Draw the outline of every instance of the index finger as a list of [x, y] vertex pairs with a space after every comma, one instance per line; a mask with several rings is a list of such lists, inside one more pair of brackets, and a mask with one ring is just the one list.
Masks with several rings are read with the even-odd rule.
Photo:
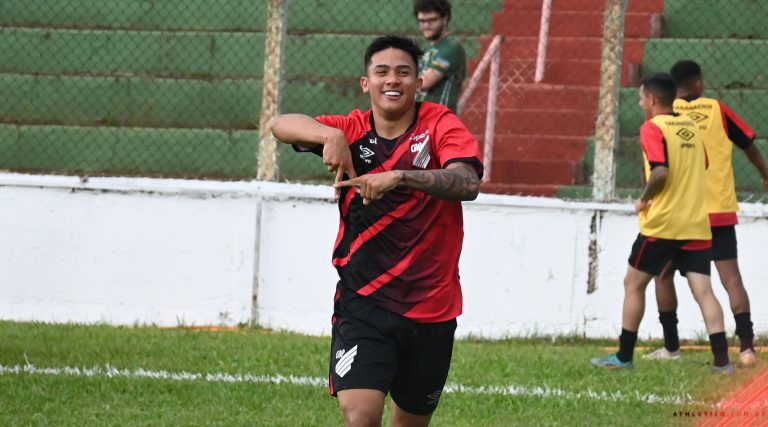
[[348, 180], [336, 182], [333, 186], [335, 188], [350, 187], [359, 185], [359, 179], [357, 178], [353, 178]]
[[335, 184], [342, 181], [344, 172], [340, 167], [339, 169], [337, 169], [335, 178], [334, 182], [335, 194], [335, 199], [337, 200], [341, 197], [341, 192], [340, 188], [336, 187]]

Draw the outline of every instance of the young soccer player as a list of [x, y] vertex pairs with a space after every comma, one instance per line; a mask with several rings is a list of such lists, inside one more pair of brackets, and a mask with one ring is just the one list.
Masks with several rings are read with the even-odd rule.
[[638, 331], [645, 309], [645, 293], [647, 284], [670, 263], [686, 277], [692, 292], [701, 309], [709, 336], [714, 359], [713, 372], [733, 375], [733, 368], [728, 358], [722, 309], [712, 290], [710, 278], [711, 235], [706, 206], [706, 152], [699, 130], [691, 118], [672, 111], [676, 88], [672, 75], [660, 73], [645, 77], [640, 88], [640, 105], [647, 118], [641, 129], [641, 143], [645, 166], [646, 184], [640, 197], [634, 204], [639, 217], [640, 233], [633, 245], [624, 282], [624, 298], [619, 352], [606, 357], [592, 359], [592, 365], [607, 368], [631, 368]]
[[461, 201], [477, 198], [482, 170], [478, 143], [455, 115], [443, 105], [416, 102], [415, 95], [421, 84], [416, 68], [421, 51], [411, 39], [385, 35], [373, 41], [364, 55], [365, 72], [360, 82], [363, 91], [371, 97], [371, 109], [365, 112], [357, 110], [345, 115], [311, 117], [289, 113], [275, 118], [270, 129], [277, 138], [301, 150], [319, 153], [330, 171], [335, 172], [341, 221], [331, 261], [341, 278], [336, 286], [330, 358], [330, 391], [338, 400], [347, 426], [380, 426], [386, 393], [392, 396], [392, 424], [398, 426], [427, 426], [440, 398], [450, 366], [456, 319], [461, 314], [462, 300], [458, 269], [463, 233]]
[[[707, 206], [713, 238], [712, 257], [730, 301], [730, 305], [736, 324], [736, 333], [740, 341], [739, 365], [752, 366], [756, 364], [753, 339], [754, 335], [750, 312], [750, 302], [742, 280], [737, 260], [737, 247], [735, 226], [738, 222], [737, 216], [738, 206], [735, 189], [732, 155], [734, 145], [743, 150], [762, 177], [764, 186], [768, 189], [768, 169], [755, 143], [755, 133], [722, 101], [701, 96], [704, 88], [702, 72], [699, 64], [690, 60], [681, 60], [672, 67], [671, 73], [678, 87], [674, 108], [679, 113], [687, 114], [698, 126], [708, 152], [710, 165], [706, 174], [708, 198]], [[680, 359], [680, 346], [677, 327], [677, 300], [674, 288], [674, 271], [670, 269], [654, 280], [660, 320], [664, 331], [664, 346], [644, 356], [649, 359], [662, 360]]]

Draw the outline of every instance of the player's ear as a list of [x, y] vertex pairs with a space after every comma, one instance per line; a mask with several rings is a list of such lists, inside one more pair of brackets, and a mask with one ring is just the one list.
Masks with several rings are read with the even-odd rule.
[[367, 76], [362, 76], [360, 79], [360, 84], [363, 93], [368, 93], [369, 91], [368, 80]]
[[423, 84], [423, 80], [422, 76], [419, 75], [417, 78], [416, 83], [416, 88], [417, 92], [420, 92], [422, 89]]

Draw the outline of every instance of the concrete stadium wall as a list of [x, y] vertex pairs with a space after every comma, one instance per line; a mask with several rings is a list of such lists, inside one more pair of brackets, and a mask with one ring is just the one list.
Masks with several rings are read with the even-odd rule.
[[[89, 323], [180, 325], [230, 325], [254, 321], [262, 327], [328, 335], [334, 285], [337, 279], [329, 261], [339, 218], [330, 187], [256, 182], [222, 182], [118, 178], [81, 179], [70, 177], [1, 174], [0, 179], [0, 316], [1, 320]], [[465, 243], [460, 265], [465, 302], [464, 314], [459, 318], [459, 335], [490, 337], [577, 334], [592, 337], [616, 337], [620, 329], [622, 281], [631, 244], [638, 228], [628, 204], [573, 203], [559, 200], [482, 194], [475, 202], [465, 203]], [[738, 233], [742, 270], [753, 304], [753, 318], [758, 331], [768, 330], [768, 271], [763, 263], [764, 242], [768, 240], [768, 205], [744, 205]], [[704, 328], [698, 310], [681, 279], [679, 285], [681, 335], [691, 338], [704, 336]], [[651, 288], [641, 336], [660, 337]], [[728, 313], [726, 297], [717, 278], [713, 277], [715, 288]], [[588, 294], [590, 262], [594, 262], [593, 292]], [[598, 245], [591, 255], [589, 248], [592, 237]], [[728, 331], [733, 331], [733, 318], [727, 315]]]

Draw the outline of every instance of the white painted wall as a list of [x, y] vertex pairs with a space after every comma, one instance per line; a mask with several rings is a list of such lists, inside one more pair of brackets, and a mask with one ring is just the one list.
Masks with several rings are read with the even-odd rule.
[[[338, 215], [330, 187], [256, 182], [224, 182], [115, 178], [98, 178], [83, 182], [76, 177], [38, 176], [0, 173], [0, 318], [7, 320], [127, 324], [188, 325], [233, 324], [255, 320], [262, 326], [314, 334], [328, 334], [336, 275], [329, 262], [338, 224]], [[576, 334], [592, 337], [616, 337], [620, 329], [623, 277], [630, 248], [637, 233], [637, 222], [628, 204], [569, 203], [555, 199], [481, 195], [476, 202], [465, 203], [465, 241], [460, 267], [465, 300], [464, 314], [459, 319], [459, 334], [489, 337]], [[758, 331], [768, 330], [768, 270], [763, 263], [765, 243], [768, 239], [768, 205], [742, 205], [742, 224], [737, 227], [742, 272], [752, 301], [753, 320]], [[703, 321], [683, 279], [678, 278], [681, 336], [699, 337], [704, 335]], [[591, 220], [596, 209], [604, 212], [597, 232], [598, 258], [595, 293], [587, 294]], [[653, 291], [650, 287], [641, 337], [660, 337]], [[717, 294], [729, 314], [726, 296], [716, 275], [712, 277]], [[734, 326], [732, 316], [725, 317], [730, 332]]]

